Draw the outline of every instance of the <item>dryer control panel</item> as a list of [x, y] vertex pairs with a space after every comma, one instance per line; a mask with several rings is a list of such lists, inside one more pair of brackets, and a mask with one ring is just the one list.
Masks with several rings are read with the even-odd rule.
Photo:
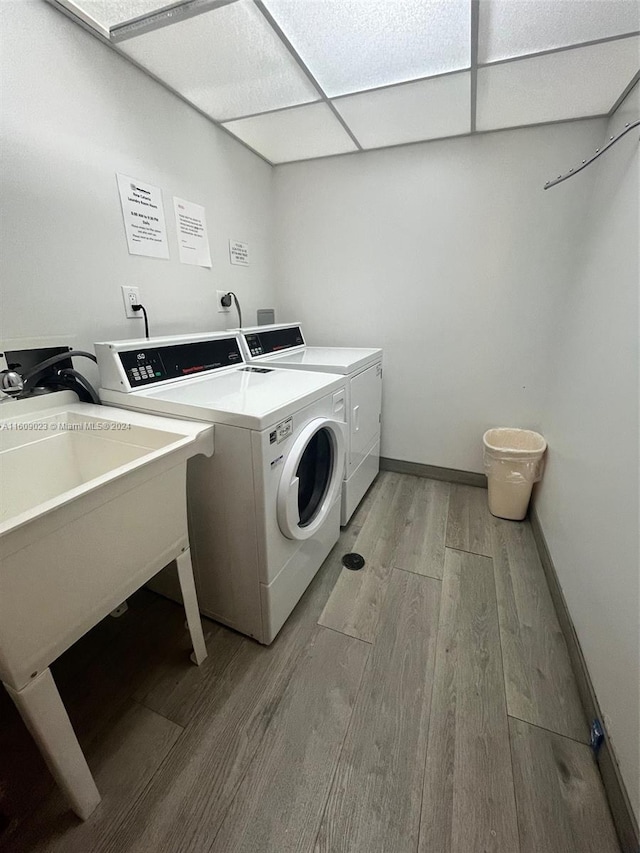
[[300, 326], [295, 325], [285, 328], [271, 329], [253, 333], [245, 333], [244, 338], [248, 352], [253, 357], [272, 354], [305, 345], [305, 343]]

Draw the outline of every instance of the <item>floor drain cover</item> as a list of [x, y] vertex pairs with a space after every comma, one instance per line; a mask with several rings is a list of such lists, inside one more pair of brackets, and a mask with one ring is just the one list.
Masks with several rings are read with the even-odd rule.
[[343, 556], [342, 561], [343, 566], [349, 570], [356, 571], [363, 568], [365, 564], [364, 558], [359, 553], [348, 553]]

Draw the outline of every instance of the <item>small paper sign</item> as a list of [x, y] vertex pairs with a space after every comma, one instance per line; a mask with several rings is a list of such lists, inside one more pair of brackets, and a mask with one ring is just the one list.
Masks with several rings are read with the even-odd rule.
[[129, 253], [133, 255], [140, 255], [159, 258], [169, 258], [169, 254], [161, 189], [130, 177], [116, 173], [117, 180]]
[[249, 250], [248, 243], [234, 240], [229, 240], [230, 264], [249, 266]]
[[211, 259], [208, 235], [206, 225], [205, 208], [199, 205], [174, 196], [174, 208], [179, 248], [180, 263], [211, 268]]

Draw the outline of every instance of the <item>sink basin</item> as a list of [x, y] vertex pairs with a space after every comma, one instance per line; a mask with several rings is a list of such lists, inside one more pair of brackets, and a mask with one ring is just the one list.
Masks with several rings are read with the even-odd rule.
[[213, 454], [213, 426], [80, 403], [72, 392], [61, 392], [32, 399], [4, 402], [0, 407], [0, 677], [40, 747], [53, 774], [79, 816], [86, 819], [101, 799], [76, 739], [48, 668], [52, 661], [156, 573], [175, 559], [194, 651], [193, 661], [200, 663], [206, 656], [190, 559], [186, 506], [186, 474], [189, 457]]
[[[0, 522], [13, 520], [43, 504], [51, 502], [92, 481], [147, 455], [149, 448], [111, 440], [98, 433], [84, 432], [60, 432], [39, 438], [40, 433], [19, 435], [27, 440], [19, 444], [3, 441], [7, 433], [0, 433], [0, 478], [3, 488], [0, 498]], [[70, 412], [64, 412], [64, 418], [70, 426], [88, 427], [102, 423]], [[50, 418], [32, 424], [52, 431], [58, 427], [58, 418]], [[171, 443], [171, 436], [167, 436], [166, 443]], [[34, 477], [24, 475], [33, 471]], [[8, 433], [10, 439], [15, 437]]]
[[194, 429], [184, 429], [186, 423], [151, 417], [153, 428], [139, 423], [135, 417], [123, 416], [122, 410], [72, 403], [41, 411], [34, 401], [23, 401], [32, 405], [22, 407], [19, 416], [12, 411], [14, 404], [6, 403], [0, 411], [0, 536], [15, 528], [105, 485], [109, 481], [119, 479], [137, 468], [194, 443]]

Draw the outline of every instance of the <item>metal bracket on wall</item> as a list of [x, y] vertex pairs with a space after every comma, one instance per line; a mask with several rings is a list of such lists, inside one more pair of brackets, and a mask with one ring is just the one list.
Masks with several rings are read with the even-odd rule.
[[595, 717], [591, 722], [590, 727], [590, 746], [596, 758], [604, 741], [604, 732], [601, 721]]
[[568, 173], [559, 176], [555, 179], [546, 182], [544, 186], [545, 190], [550, 188], [564, 181], [578, 173], [587, 167], [613, 146], [625, 135], [636, 127], [640, 126], [640, 120], [631, 123], [627, 123], [622, 131], [616, 136], [611, 136], [608, 142], [604, 147], [596, 149], [596, 153], [588, 159], [584, 159], [578, 167], [570, 169]]

